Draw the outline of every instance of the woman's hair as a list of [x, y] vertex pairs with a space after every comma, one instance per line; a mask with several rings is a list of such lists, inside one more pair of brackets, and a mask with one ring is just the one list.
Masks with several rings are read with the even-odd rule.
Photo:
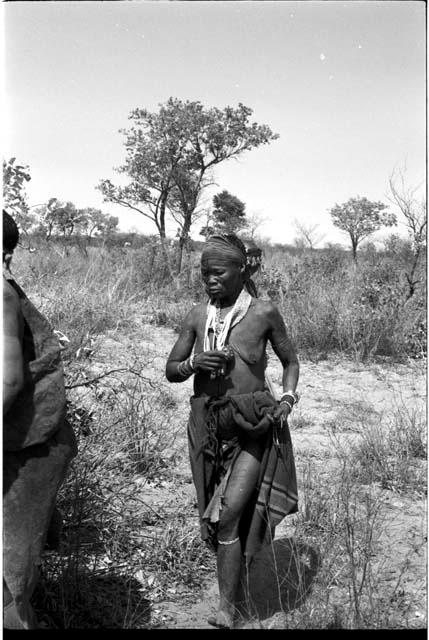
[[3, 209], [3, 252], [9, 253], [13, 252], [17, 245], [19, 240], [19, 232], [18, 227], [16, 223], [12, 217]]

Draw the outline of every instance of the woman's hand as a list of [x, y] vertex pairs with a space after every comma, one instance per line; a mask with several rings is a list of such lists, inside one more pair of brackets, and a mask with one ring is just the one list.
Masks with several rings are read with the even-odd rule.
[[285, 421], [291, 412], [291, 408], [285, 403], [281, 403], [275, 410], [272, 415], [275, 421], [279, 421], [282, 417]]
[[213, 350], [209, 351], [204, 351], [197, 354], [194, 359], [193, 363], [193, 367], [195, 371], [204, 371], [209, 372], [218, 371], [222, 369], [226, 369], [226, 366], [229, 358], [225, 352], [217, 350]]

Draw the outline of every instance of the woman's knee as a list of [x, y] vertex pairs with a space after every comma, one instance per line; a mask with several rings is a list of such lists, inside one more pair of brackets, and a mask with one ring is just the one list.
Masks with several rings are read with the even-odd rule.
[[221, 518], [218, 524], [218, 530], [217, 535], [218, 539], [224, 542], [227, 542], [234, 539], [238, 536], [238, 527], [239, 523], [238, 520], [223, 519]]
[[232, 508], [229, 506], [227, 501], [225, 500], [222, 507], [218, 525], [218, 537], [223, 540], [224, 539], [228, 540], [237, 536], [238, 528], [242, 509]]

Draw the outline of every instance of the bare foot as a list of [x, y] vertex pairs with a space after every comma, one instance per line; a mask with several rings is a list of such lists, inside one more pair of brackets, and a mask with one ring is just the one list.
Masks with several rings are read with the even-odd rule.
[[215, 616], [209, 616], [208, 623], [218, 628], [231, 629], [233, 628], [233, 616], [224, 611], [220, 610]]

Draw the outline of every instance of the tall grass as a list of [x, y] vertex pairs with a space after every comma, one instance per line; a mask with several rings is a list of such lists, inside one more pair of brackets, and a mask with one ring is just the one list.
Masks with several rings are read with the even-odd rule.
[[[288, 254], [277, 249], [268, 251], [263, 269], [255, 278], [261, 295], [273, 299], [282, 312], [294, 342], [301, 353], [311, 357], [324, 357], [332, 351], [346, 354], [363, 361], [378, 355], [404, 360], [409, 357], [426, 357], [426, 296], [423, 271], [415, 295], [407, 300], [407, 288], [402, 263], [391, 256], [376, 255], [364, 258], [355, 266], [346, 254], [323, 252]], [[160, 248], [152, 242], [140, 248], [106, 247], [89, 247], [86, 257], [74, 246], [67, 253], [54, 243], [42, 246], [33, 254], [20, 250], [14, 263], [18, 278], [58, 329], [73, 334], [73, 346], [84, 344], [87, 336], [99, 333], [106, 329], [121, 329], [131, 324], [137, 308], [142, 320], [179, 330], [184, 317], [191, 306], [205, 297], [199, 273], [199, 256], [193, 253], [181, 275], [170, 280]]]

